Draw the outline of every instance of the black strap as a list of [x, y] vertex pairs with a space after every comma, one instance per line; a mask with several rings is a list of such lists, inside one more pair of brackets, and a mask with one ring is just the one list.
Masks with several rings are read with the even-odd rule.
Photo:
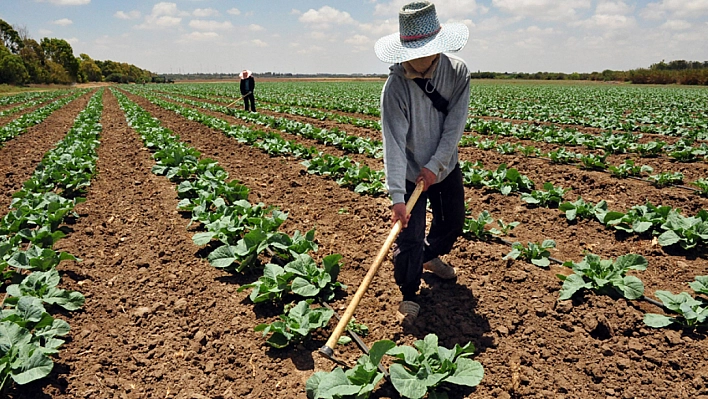
[[448, 107], [449, 103], [437, 90], [430, 82], [430, 79], [420, 78], [413, 78], [414, 81], [432, 101], [433, 105], [437, 110], [441, 112], [447, 117], [448, 111]]

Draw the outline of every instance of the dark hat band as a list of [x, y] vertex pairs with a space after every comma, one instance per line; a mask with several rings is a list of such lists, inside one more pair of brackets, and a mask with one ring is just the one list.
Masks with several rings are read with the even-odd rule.
[[406, 42], [418, 40], [427, 38], [433, 36], [439, 32], [440, 32], [441, 28], [440, 25], [437, 29], [431, 32], [423, 34], [417, 35], [410, 35], [408, 36], [400, 35], [400, 39], [402, 42]]

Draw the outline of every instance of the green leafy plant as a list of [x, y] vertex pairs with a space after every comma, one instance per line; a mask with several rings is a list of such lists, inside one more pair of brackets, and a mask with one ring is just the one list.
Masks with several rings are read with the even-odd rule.
[[691, 185], [696, 186], [699, 190], [700, 195], [704, 196], [708, 196], [708, 179], [704, 178], [700, 178], [695, 181], [690, 183]]
[[479, 161], [473, 163], [468, 161], [462, 161], [460, 164], [461, 171], [463, 176], [463, 184], [475, 187], [482, 187], [484, 182], [488, 177], [492, 173], [483, 168], [483, 164]]
[[575, 202], [564, 202], [560, 204], [558, 208], [565, 213], [566, 219], [569, 221], [573, 221], [577, 219], [589, 219], [597, 215], [607, 211], [607, 202], [603, 200], [594, 205], [590, 202], [586, 202], [581, 196]]
[[301, 301], [289, 310], [288, 309], [286, 314], [280, 315], [281, 320], [270, 324], [259, 324], [254, 329], [256, 332], [261, 331], [264, 336], [271, 334], [266, 340], [267, 344], [275, 348], [283, 348], [291, 344], [297, 343], [302, 341], [310, 335], [310, 333], [316, 329], [325, 327], [333, 315], [334, 311], [326, 308], [311, 308], [312, 299]]
[[[463, 234], [475, 237], [480, 240], [486, 240], [492, 235], [491, 231], [487, 229], [487, 225], [493, 222], [493, 219], [488, 211], [485, 210], [480, 213], [476, 219], [472, 218], [466, 217], [463, 227]], [[470, 211], [466, 208], [466, 212], [469, 216]]]
[[57, 353], [64, 340], [56, 338], [68, 334], [70, 328], [67, 322], [60, 319], [56, 319], [47, 313], [40, 299], [32, 296], [23, 296], [9, 309], [5, 303], [5, 308], [0, 311], [0, 392], [9, 377], [20, 386], [45, 377], [51, 372], [54, 363], [49, 356]]
[[500, 164], [496, 171], [491, 172], [482, 183], [484, 186], [495, 189], [503, 195], [508, 195], [512, 192], [523, 191], [529, 191], [533, 189], [534, 183], [525, 175], [520, 174], [516, 168], [508, 168], [506, 164]]
[[545, 155], [550, 159], [552, 163], [559, 164], [572, 164], [577, 162], [581, 155], [567, 150], [564, 147], [559, 149], [548, 153]]
[[607, 155], [605, 154], [600, 155], [591, 153], [587, 155], [581, 155], [579, 158], [582, 169], [593, 170], [603, 170], [607, 169], [607, 165], [606, 161]]
[[544, 207], [556, 206], [563, 200], [563, 196], [571, 189], [565, 189], [561, 187], [554, 187], [552, 183], [546, 181], [543, 185], [543, 190], [534, 190], [530, 193], [521, 193], [521, 199], [528, 204]]
[[630, 159], [626, 159], [623, 163], [616, 166], [613, 165], [608, 168], [612, 176], [619, 177], [617, 178], [638, 177], [645, 173], [653, 173], [653, 168], [647, 165], [639, 166], [635, 164], [634, 160]]
[[484, 369], [480, 363], [469, 358], [475, 351], [474, 345], [469, 343], [462, 347], [457, 343], [453, 349], [438, 346], [438, 337], [434, 334], [428, 334], [424, 339], [414, 342], [414, 346], [396, 346], [386, 353], [396, 359], [389, 369], [391, 382], [397, 391], [404, 397], [414, 399], [423, 398], [427, 393], [429, 398], [442, 398], [447, 396], [444, 390], [446, 385], [456, 385], [474, 387], [480, 383], [484, 375]]
[[632, 300], [637, 299], [643, 296], [644, 286], [641, 280], [634, 276], [627, 276], [626, 273], [630, 270], [646, 270], [647, 261], [643, 256], [635, 254], [629, 254], [618, 257], [615, 261], [602, 259], [597, 255], [589, 254], [579, 263], [570, 261], [563, 264], [568, 267], [575, 273], [568, 276], [557, 273], [557, 277], [563, 281], [559, 300], [568, 300], [579, 291], [584, 289], [593, 290], [602, 294], [619, 293], [622, 297]]
[[3, 303], [6, 305], [16, 305], [23, 296], [30, 296], [40, 298], [44, 303], [51, 304], [55, 304], [67, 310], [73, 311], [82, 307], [85, 300], [84, 295], [79, 292], [66, 290], [57, 288], [61, 278], [58, 271], [54, 268], [44, 272], [34, 272], [23, 279], [21, 283], [7, 286], [6, 291], [8, 296]]
[[635, 206], [628, 210], [626, 214], [612, 211], [598, 213], [598, 218], [604, 225], [611, 226], [618, 230], [634, 234], [641, 234], [656, 231], [666, 221], [669, 214], [673, 209], [669, 206], [655, 206], [647, 201], [647, 204]]
[[662, 154], [667, 143], [663, 141], [651, 141], [644, 144], [636, 144], [635, 150], [642, 158], [649, 157], [654, 157], [658, 156]]
[[684, 175], [680, 172], [664, 172], [657, 174], [648, 176], [648, 179], [652, 184], [658, 188], [661, 188], [673, 185], [678, 185], [683, 183]]
[[684, 249], [690, 249], [695, 247], [708, 241], [708, 212], [702, 210], [694, 217], [684, 217], [676, 210], [671, 210], [668, 214], [666, 220], [660, 227], [665, 231], [658, 237], [658, 241], [661, 246], [668, 246], [678, 244]]
[[690, 283], [689, 284], [689, 285], [696, 293], [708, 295], [708, 275], [703, 275], [705, 276], [696, 276], [694, 281]]
[[363, 355], [358, 359], [355, 367], [346, 371], [337, 366], [332, 372], [316, 372], [306, 381], [306, 392], [309, 399], [343, 399], [347, 398], [358, 399], [367, 399], [385, 375], [378, 368], [379, 363], [387, 351], [395, 347], [395, 342], [388, 340], [374, 342], [368, 355]]
[[264, 266], [263, 276], [253, 283], [241, 285], [238, 289], [238, 293], [250, 288], [252, 289], [249, 296], [250, 300], [254, 303], [259, 303], [271, 301], [280, 301], [284, 293], [289, 292], [291, 283], [293, 278], [293, 273], [285, 271], [285, 268], [276, 264], [269, 263]]
[[509, 235], [507, 234], [521, 223], [519, 222], [514, 222], [506, 223], [501, 219], [497, 219], [496, 221], [498, 228], [492, 228], [488, 231], [494, 235], [503, 236]]
[[303, 297], [319, 297], [326, 301], [333, 300], [336, 288], [346, 289], [346, 286], [337, 281], [337, 279], [341, 266], [340, 261], [343, 255], [337, 254], [332, 254], [325, 257], [322, 261], [322, 268], [317, 267], [315, 261], [307, 254], [296, 254], [294, 260], [287, 264], [283, 270], [290, 273], [294, 276], [291, 286], [292, 292]]
[[536, 157], [540, 156], [541, 152], [539, 149], [533, 146], [520, 146], [519, 151], [526, 157]]
[[546, 239], [540, 244], [532, 242], [528, 242], [528, 247], [524, 247], [524, 245], [519, 242], [514, 242], [512, 245], [512, 249], [509, 253], [505, 255], [503, 259], [516, 259], [520, 258], [535, 265], [542, 267], [548, 267], [550, 264], [550, 253], [547, 249], [555, 248], [556, 244], [554, 240]]
[[518, 144], [507, 143], [503, 143], [496, 146], [496, 150], [501, 154], [508, 155], [514, 154], [521, 146]]
[[690, 294], [683, 292], [676, 294], [666, 291], [659, 290], [654, 293], [656, 297], [660, 299], [666, 308], [674, 312], [678, 313], [681, 317], [673, 317], [657, 314], [649, 313], [645, 314], [643, 321], [648, 326], [655, 328], [662, 328], [674, 324], [678, 324], [684, 327], [694, 328], [697, 327], [708, 327], [707, 318], [708, 320], [708, 305], [704, 301], [693, 298]]
[[[484, 241], [495, 235], [506, 235], [520, 223], [518, 222], [512, 222], [507, 224], [500, 219], [496, 220], [498, 228], [488, 226], [494, 222], [494, 220], [488, 211], [485, 210], [480, 213], [476, 219], [468, 217], [466, 217], [463, 227], [463, 234], [475, 237], [480, 240]], [[466, 208], [466, 215], [470, 215], [470, 211]]]

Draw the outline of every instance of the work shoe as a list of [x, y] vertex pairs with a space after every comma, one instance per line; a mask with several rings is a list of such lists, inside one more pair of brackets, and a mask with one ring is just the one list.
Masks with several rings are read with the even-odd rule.
[[397, 318], [404, 324], [410, 325], [414, 322], [417, 317], [420, 310], [420, 305], [414, 302], [410, 301], [402, 301], [398, 308]]
[[456, 270], [451, 266], [442, 260], [438, 257], [435, 258], [423, 264], [424, 271], [425, 269], [433, 273], [437, 276], [442, 279], [452, 279], [456, 278]]

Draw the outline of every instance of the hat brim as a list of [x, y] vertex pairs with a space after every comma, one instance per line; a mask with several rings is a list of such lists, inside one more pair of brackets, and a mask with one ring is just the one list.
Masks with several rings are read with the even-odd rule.
[[441, 24], [441, 30], [435, 35], [429, 38], [408, 42], [401, 42], [399, 32], [382, 37], [376, 42], [374, 50], [377, 56], [381, 61], [389, 63], [399, 63], [444, 52], [455, 52], [461, 50], [466, 44], [469, 37], [469, 30], [465, 24], [461, 23], [448, 23], [446, 24]]
[[[246, 70], [245, 78], [246, 78], [252, 75], [252, 72], [250, 70]], [[244, 79], [244, 73], [243, 71], [239, 74], [239, 78]]]

